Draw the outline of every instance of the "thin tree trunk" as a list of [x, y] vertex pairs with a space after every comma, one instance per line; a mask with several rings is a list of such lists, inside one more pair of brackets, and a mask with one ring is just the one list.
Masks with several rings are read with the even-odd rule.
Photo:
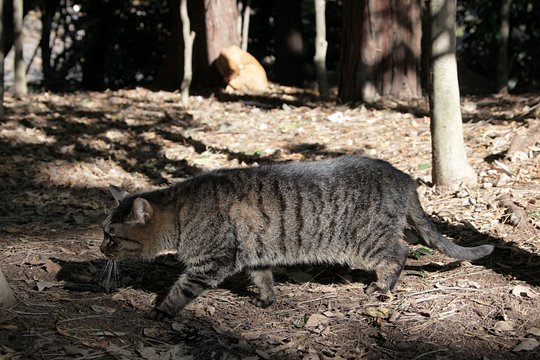
[[430, 62], [431, 70], [429, 96], [431, 119], [433, 182], [437, 187], [443, 191], [456, 189], [461, 184], [469, 185], [477, 182], [476, 174], [468, 163], [466, 158], [460, 107], [460, 99], [455, 50], [456, 41], [455, 34], [456, 0], [430, 0], [430, 19], [431, 23], [430, 30], [431, 41]]
[[[17, 303], [17, 301], [7, 281], [4, 276], [2, 269], [0, 267], [0, 307], [5, 308], [9, 308], [13, 306]], [[0, 7], [2, 4], [3, 0], [0, 0]]]
[[190, 30], [190, 20], [188, 15], [187, 4], [187, 0], [181, 0], [180, 7], [180, 13], [182, 24], [182, 31], [184, 43], [184, 67], [183, 80], [181, 86], [181, 92], [182, 102], [184, 106], [188, 106], [189, 96], [189, 89], [191, 84], [192, 78], [192, 62], [193, 44], [195, 36], [194, 32]]
[[274, 0], [274, 14], [276, 34], [275, 35], [275, 60], [274, 69], [276, 82], [283, 85], [294, 86], [303, 86], [303, 67], [304, 55], [303, 28], [301, 18], [302, 12], [301, 5], [302, 1], [298, 0]]
[[155, 78], [148, 87], [153, 89], [170, 90], [168, 91], [178, 90], [181, 85], [183, 77], [183, 53], [184, 45], [182, 35], [182, 26], [180, 16], [180, 0], [167, 0], [167, 6], [171, 14], [170, 17], [170, 22], [168, 25], [170, 33], [167, 40], [167, 46], [164, 60]]
[[315, 50], [314, 62], [317, 75], [320, 97], [327, 100], [329, 97], [329, 89], [326, 65], [326, 56], [328, 44], [326, 40], [325, 5], [326, 0], [315, 0], [316, 31]]
[[241, 38], [241, 46], [242, 50], [247, 51], [248, 46], [249, 34], [249, 26], [251, 9], [250, 5], [251, 1], [250, 0], [246, 0], [245, 3], [243, 11], [242, 21]]
[[508, 93], [508, 44], [510, 29], [509, 21], [510, 15], [510, 11], [512, 0], [501, 0], [500, 21], [498, 52], [497, 71], [497, 84], [499, 93]]
[[4, 51], [5, 43], [5, 31], [4, 26], [3, 15], [4, 1], [0, 0], [0, 119], [4, 119], [4, 61], [5, 55]]
[[14, 59], [14, 84], [15, 96], [22, 97], [28, 94], [26, 75], [26, 67], [23, 55], [23, 0], [13, 0], [14, 45], [15, 54]]

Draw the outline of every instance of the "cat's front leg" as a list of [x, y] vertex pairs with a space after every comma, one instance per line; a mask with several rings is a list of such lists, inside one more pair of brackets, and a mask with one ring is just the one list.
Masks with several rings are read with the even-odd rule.
[[150, 318], [156, 320], [160, 321], [168, 318], [172, 318], [176, 315], [187, 305], [193, 300], [205, 291], [218, 285], [223, 281], [226, 276], [223, 272], [217, 271], [212, 271], [211, 275], [207, 273], [201, 273], [197, 271], [190, 271], [189, 270], [181, 276], [172, 287], [164, 300], [153, 309], [150, 314]]

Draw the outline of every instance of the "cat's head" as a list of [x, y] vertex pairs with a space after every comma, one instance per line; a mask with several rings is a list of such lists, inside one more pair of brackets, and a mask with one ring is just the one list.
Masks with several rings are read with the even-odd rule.
[[110, 213], [103, 223], [104, 238], [100, 248], [103, 254], [109, 258], [115, 260], [126, 258], [136, 258], [151, 259], [163, 252], [162, 243], [160, 240], [163, 230], [163, 222], [161, 218], [159, 209], [149, 201], [141, 196], [141, 194], [131, 194], [115, 186], [110, 186], [109, 189], [117, 203], [117, 207]]

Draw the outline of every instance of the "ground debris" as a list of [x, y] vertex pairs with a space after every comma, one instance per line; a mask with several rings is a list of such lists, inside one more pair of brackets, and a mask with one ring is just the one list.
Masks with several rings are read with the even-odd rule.
[[[373, 106], [320, 104], [309, 91], [273, 86], [268, 95], [241, 99], [232, 94], [191, 97], [189, 109], [180, 107], [180, 94], [141, 89], [63, 94], [33, 94], [25, 101], [6, 95], [7, 114], [0, 126], [0, 139], [5, 145], [0, 155], [0, 193], [7, 206], [0, 208], [1, 266], [20, 302], [15, 308], [0, 311], [0, 358], [23, 358], [228, 359], [350, 359], [441, 358], [538, 359], [540, 272], [540, 175], [537, 118], [524, 122], [516, 111], [528, 104], [536, 110], [537, 96], [467, 97], [463, 128], [469, 161], [479, 176], [479, 186], [463, 187], [453, 194], [438, 194], [431, 186], [431, 149], [427, 101], [383, 101]], [[419, 180], [421, 201], [440, 231], [451, 240], [467, 247], [487, 243], [498, 245], [494, 255], [476, 262], [457, 262], [427, 248], [412, 230], [406, 236], [413, 244], [405, 269], [390, 298], [368, 297], [364, 290], [374, 278], [371, 274], [336, 266], [312, 266], [275, 270], [277, 302], [264, 310], [249, 304], [254, 292], [245, 276], [239, 275], [200, 297], [168, 324], [149, 320], [146, 315], [181, 273], [182, 265], [169, 256], [154, 262], [118, 262], [119, 282], [108, 293], [99, 282], [99, 274], [107, 263], [98, 249], [103, 236], [100, 224], [114, 203], [107, 190], [109, 183], [132, 191], [159, 188], [204, 171], [218, 168], [254, 166], [273, 162], [323, 159], [348, 154], [361, 154], [386, 159]], [[527, 110], [526, 116], [535, 117], [536, 111]]]

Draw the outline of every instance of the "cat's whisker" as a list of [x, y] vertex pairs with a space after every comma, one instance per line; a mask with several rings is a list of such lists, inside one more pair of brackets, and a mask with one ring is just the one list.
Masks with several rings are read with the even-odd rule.
[[99, 284], [108, 292], [114, 289], [120, 284], [120, 280], [117, 262], [113, 260], [108, 260], [105, 266], [102, 270], [100, 274], [99, 280]]

